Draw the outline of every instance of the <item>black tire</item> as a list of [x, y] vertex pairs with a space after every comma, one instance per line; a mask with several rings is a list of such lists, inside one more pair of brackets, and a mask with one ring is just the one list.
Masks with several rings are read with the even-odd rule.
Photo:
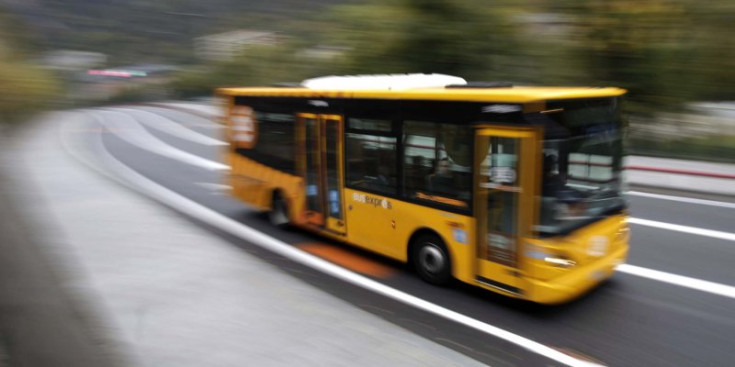
[[412, 258], [412, 262], [419, 276], [426, 282], [436, 285], [446, 285], [452, 280], [451, 267], [451, 259], [444, 243], [438, 236], [428, 234], [419, 236], [414, 243]]
[[279, 192], [273, 193], [271, 209], [268, 216], [271, 224], [278, 227], [286, 227], [290, 222], [288, 211], [288, 205], [286, 201]]

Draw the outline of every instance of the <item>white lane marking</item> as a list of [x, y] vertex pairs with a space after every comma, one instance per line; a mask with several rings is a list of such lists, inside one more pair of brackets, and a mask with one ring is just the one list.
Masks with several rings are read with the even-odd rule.
[[617, 271], [667, 283], [693, 289], [718, 295], [731, 298], [735, 298], [735, 287], [713, 282], [698, 279], [674, 274], [627, 264], [622, 264], [617, 267]]
[[715, 238], [733, 241], [735, 241], [735, 234], [731, 233], [694, 227], [681, 225], [662, 222], [631, 217], [627, 219], [629, 223], [664, 229], [691, 234]]
[[176, 108], [169, 107], [161, 105], [147, 105], [143, 106], [136, 106], [137, 109], [144, 110], [164, 116], [164, 112], [182, 115], [186, 116], [188, 119], [201, 121], [203, 122], [187, 122], [186, 126], [195, 126], [199, 128], [218, 129], [225, 129], [224, 125], [206, 117]]
[[96, 113], [89, 112], [90, 115], [99, 123], [116, 135], [127, 142], [140, 148], [162, 156], [195, 166], [214, 171], [229, 170], [229, 166], [202, 158], [198, 156], [173, 148], [152, 135], [147, 131], [132, 117], [121, 112], [116, 112], [100, 111], [99, 114], [116, 114], [124, 117], [126, 121], [105, 119]]
[[724, 202], [692, 198], [666, 195], [649, 193], [633, 191], [629, 191], [625, 193], [628, 195], [644, 197], [675, 201], [698, 204], [705, 205], [722, 207], [735, 209], [735, 203]]
[[195, 183], [195, 185], [199, 186], [207, 190], [209, 190], [211, 195], [216, 195], [216, 196], [228, 194], [232, 192], [232, 186], [228, 185], [213, 183], [207, 183], [201, 182], [199, 183]]
[[196, 113], [201, 113], [212, 116], [214, 118], [218, 118], [223, 109], [215, 106], [197, 103], [173, 102], [163, 102], [159, 105], [169, 106], [180, 109], [192, 111]]
[[[140, 123], [178, 138], [203, 145], [214, 146], [223, 146], [230, 145], [227, 143], [196, 132], [181, 125], [163, 116], [148, 111], [123, 108], [115, 108], [116, 111], [123, 111], [128, 114], [131, 115]], [[146, 118], [140, 119], [135, 118], [135, 114], [142, 114], [147, 116]]]
[[213, 183], [200, 182], [198, 183], [194, 183], [197, 185], [211, 190], [224, 191], [230, 190], [233, 188], [229, 185]]
[[[135, 190], [139, 191], [168, 206], [272, 252], [347, 282], [390, 298], [512, 343], [532, 352], [569, 366], [592, 367], [601, 365], [577, 359], [540, 343], [445, 308], [372, 280], [305, 252], [218, 213], [161, 186], [141, 175], [117, 160], [104, 147], [99, 133], [95, 142], [98, 157], [105, 162], [106, 169], [114, 170], [115, 174], [111, 174], [92, 165], [91, 167]], [[70, 153], [78, 158], [78, 153]]]

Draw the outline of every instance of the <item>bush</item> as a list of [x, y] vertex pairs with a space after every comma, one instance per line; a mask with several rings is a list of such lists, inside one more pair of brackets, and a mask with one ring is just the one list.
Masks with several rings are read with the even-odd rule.
[[0, 60], [0, 122], [15, 123], [26, 119], [32, 114], [40, 110], [57, 104], [60, 94], [60, 85], [52, 74], [32, 65], [8, 60]]

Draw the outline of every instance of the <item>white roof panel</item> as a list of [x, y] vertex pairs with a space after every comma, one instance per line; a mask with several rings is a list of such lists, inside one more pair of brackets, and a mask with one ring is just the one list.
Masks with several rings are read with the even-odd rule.
[[332, 76], [313, 78], [302, 81], [301, 85], [309, 89], [330, 90], [395, 90], [425, 88], [442, 88], [448, 85], [463, 85], [467, 84], [466, 80], [460, 77], [441, 74], [389, 74], [385, 75], [365, 75], [343, 76]]

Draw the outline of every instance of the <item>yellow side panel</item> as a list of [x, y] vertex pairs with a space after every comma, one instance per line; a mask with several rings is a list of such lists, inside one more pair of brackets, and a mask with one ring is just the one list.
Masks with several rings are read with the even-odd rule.
[[299, 224], [304, 205], [303, 185], [301, 177], [285, 173], [274, 169], [232, 152], [226, 154], [226, 160], [231, 168], [230, 174], [225, 180], [232, 188], [232, 195], [259, 210], [269, 210], [271, 206], [272, 191], [278, 189], [283, 192], [287, 201], [291, 217], [295, 222]]
[[474, 279], [475, 240], [474, 235], [475, 222], [473, 218], [377, 195], [345, 188], [346, 219], [347, 225], [347, 240], [351, 243], [401, 261], [407, 261], [409, 239], [418, 229], [427, 228], [439, 234], [447, 246], [452, 260], [453, 276], [468, 283]]

